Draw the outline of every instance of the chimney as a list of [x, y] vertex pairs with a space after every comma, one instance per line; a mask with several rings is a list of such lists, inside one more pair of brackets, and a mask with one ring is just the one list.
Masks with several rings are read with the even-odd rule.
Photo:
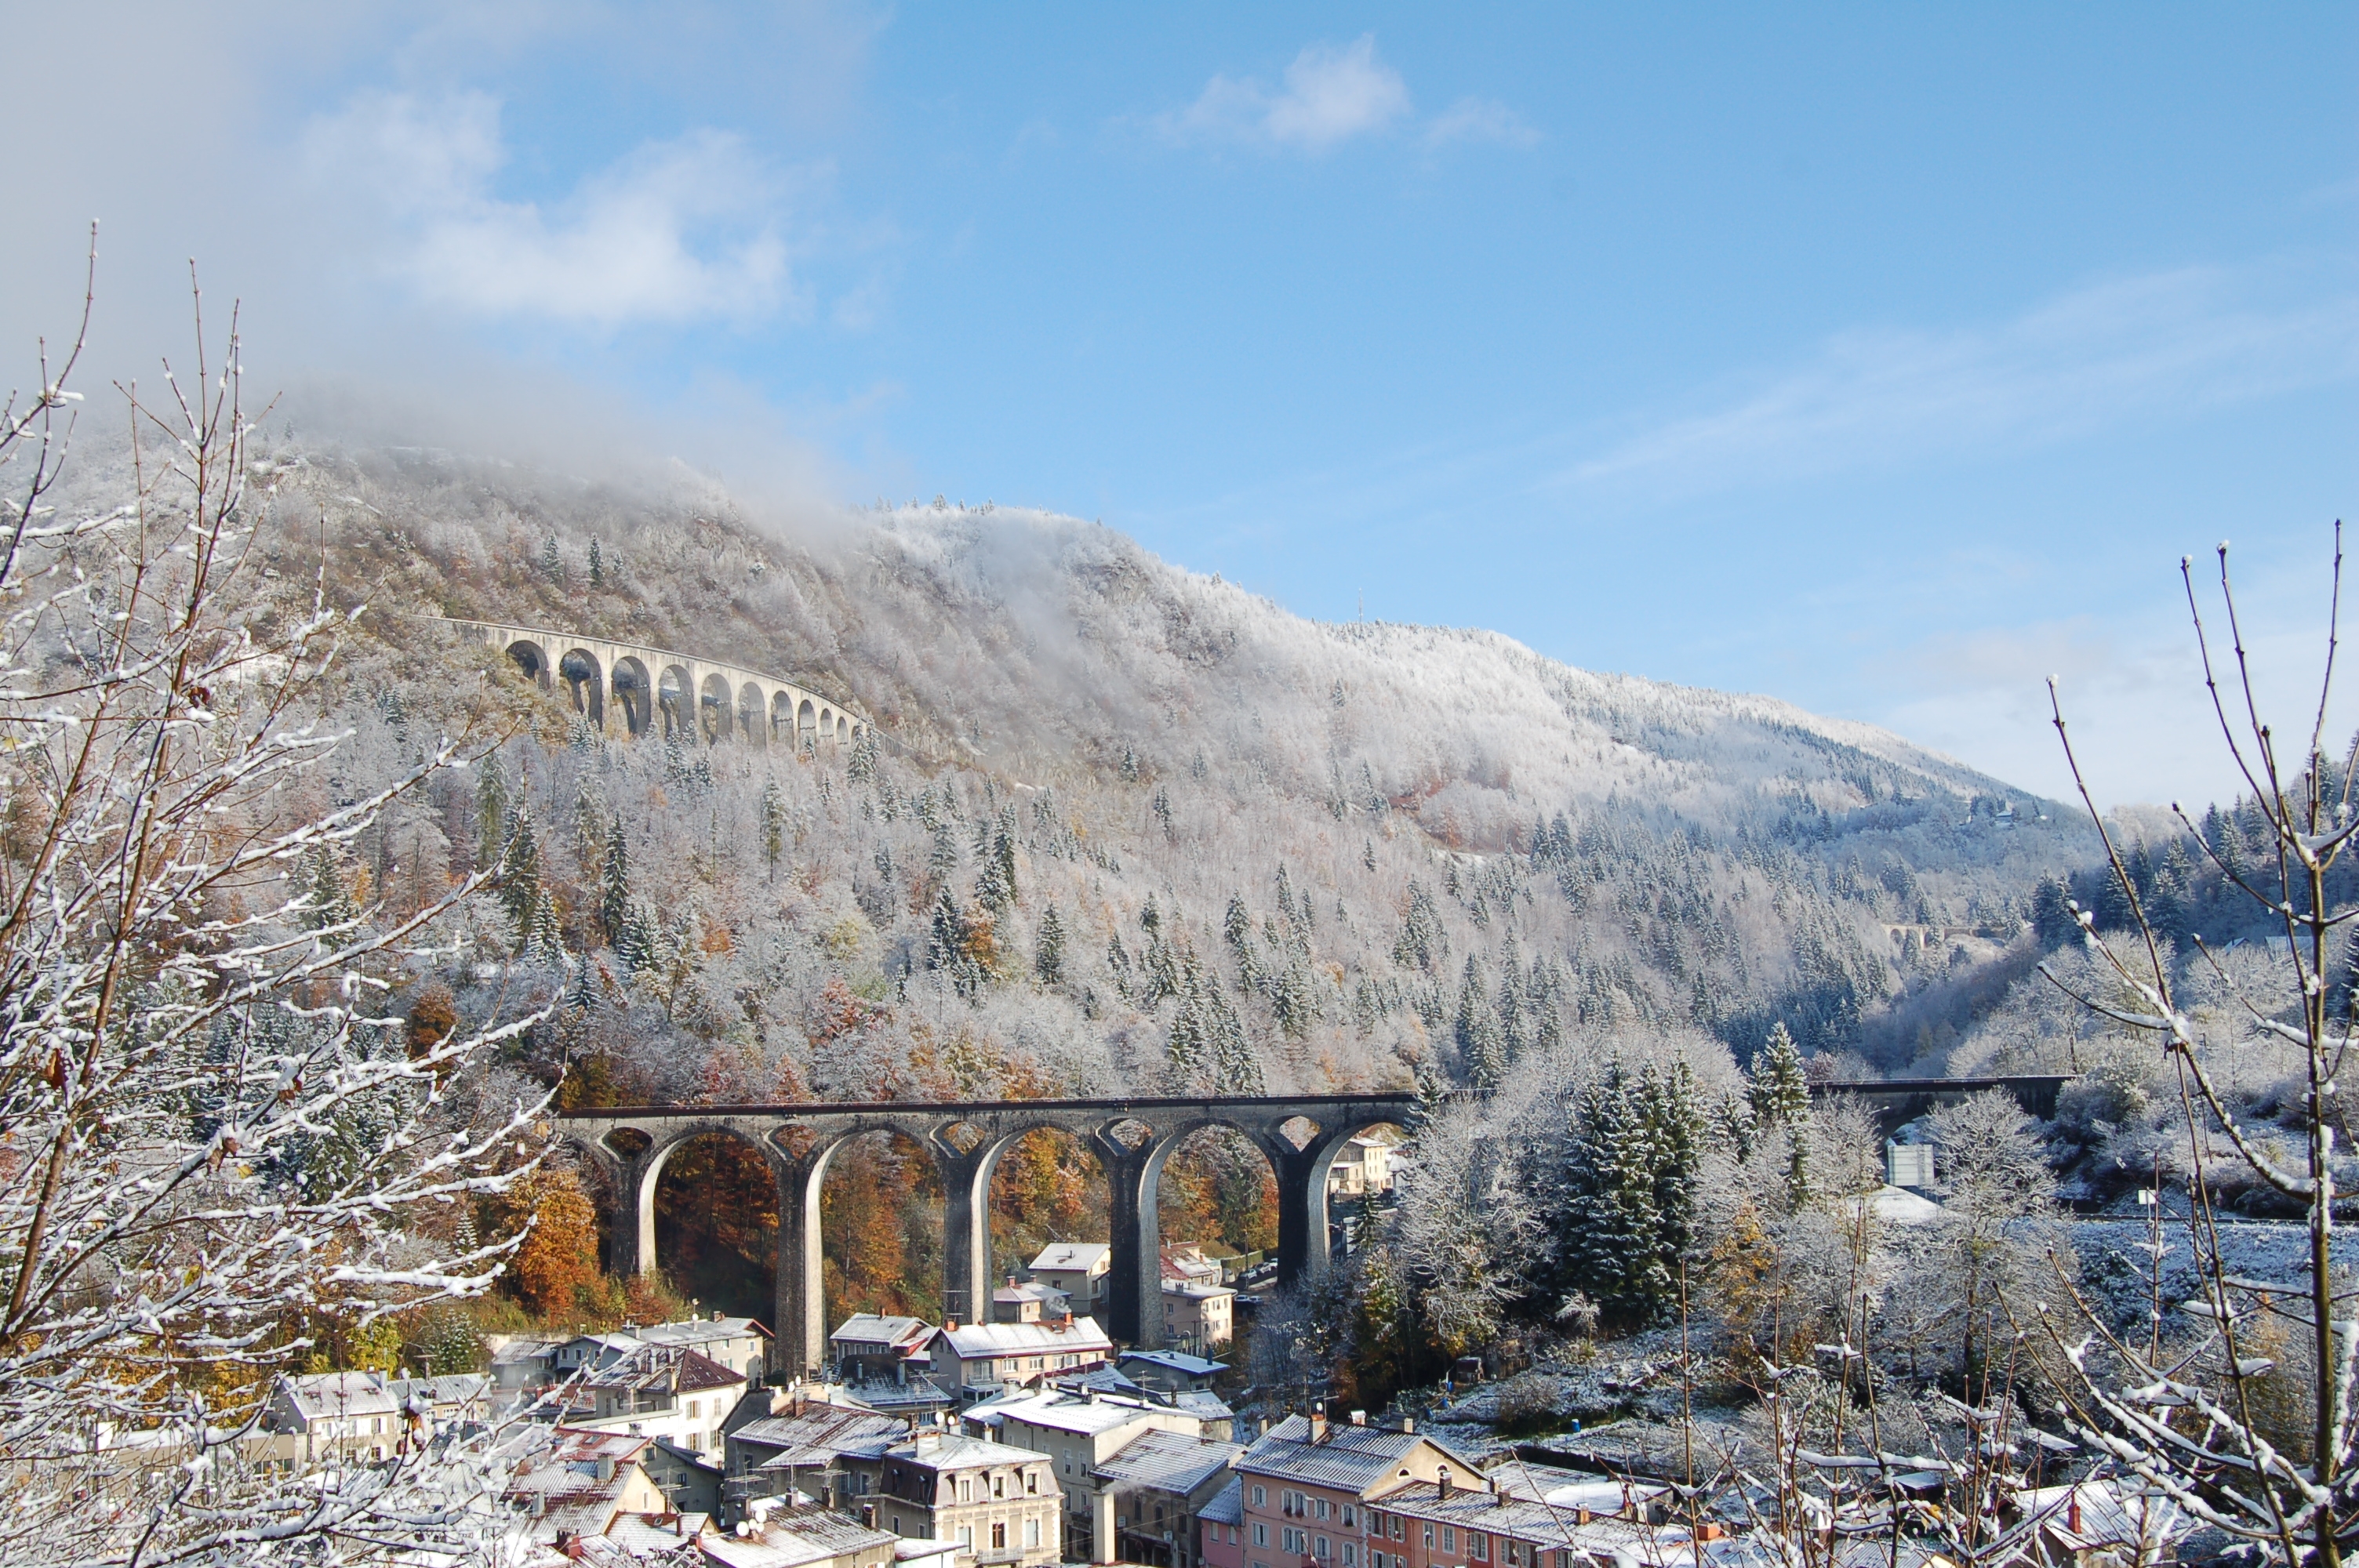
[[1415, 1435], [1415, 1422], [1413, 1418], [1404, 1416], [1400, 1421], [1399, 1429], [1400, 1433], [1405, 1435]]
[[1109, 1564], [1119, 1561], [1119, 1553], [1116, 1548], [1114, 1511], [1115, 1500], [1111, 1487], [1102, 1487], [1093, 1497], [1092, 1563]]
[[2080, 1533], [2082, 1528], [2081, 1504], [2076, 1488], [2070, 1496], [2067, 1516], [2067, 1529], [2076, 1534]]
[[1719, 1523], [1707, 1521], [1698, 1526], [1695, 1531], [1695, 1536], [1698, 1541], [1707, 1542], [1720, 1540], [1723, 1533], [1723, 1527]]
[[1323, 1444], [1328, 1440], [1329, 1431], [1327, 1419], [1322, 1407], [1313, 1411], [1309, 1418], [1309, 1441], [1314, 1444]]
[[717, 1309], [712, 1313], [712, 1321], [718, 1323], [725, 1320], [726, 1314], [723, 1311]]
[[1449, 1500], [1453, 1495], [1453, 1480], [1447, 1467], [1443, 1466], [1438, 1471], [1438, 1499], [1445, 1501]]
[[1363, 1410], [1355, 1410], [1350, 1412], [1350, 1423], [1356, 1426], [1365, 1426], [1367, 1422], [1366, 1412]]

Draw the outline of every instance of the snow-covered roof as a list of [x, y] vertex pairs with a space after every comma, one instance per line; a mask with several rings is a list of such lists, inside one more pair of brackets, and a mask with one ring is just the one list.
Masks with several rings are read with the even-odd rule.
[[1199, 1301], [1233, 1297], [1238, 1292], [1227, 1287], [1190, 1279], [1167, 1277], [1160, 1282], [1163, 1293]]
[[592, 1390], [658, 1390], [685, 1394], [744, 1386], [746, 1377], [691, 1349], [660, 1345], [639, 1345], [621, 1359], [586, 1373], [582, 1387]]
[[857, 1314], [844, 1320], [829, 1337], [840, 1351], [853, 1345], [872, 1345], [909, 1350], [923, 1344], [931, 1336], [932, 1326], [914, 1316], [887, 1316], [872, 1314]]
[[917, 1468], [941, 1471], [970, 1469], [996, 1465], [1020, 1465], [1044, 1463], [1043, 1454], [984, 1439], [948, 1433], [939, 1434], [927, 1433], [895, 1444], [886, 1451], [886, 1457]]
[[870, 1411], [831, 1406], [810, 1406], [800, 1415], [771, 1416], [754, 1421], [729, 1433], [729, 1441], [756, 1446], [765, 1451], [764, 1467], [809, 1467], [825, 1465], [842, 1455], [875, 1458], [907, 1434], [907, 1426], [899, 1418]]
[[1034, 1354], [1067, 1355], [1112, 1352], [1112, 1342], [1090, 1316], [1077, 1316], [1061, 1323], [964, 1324], [937, 1331], [936, 1343], [947, 1342], [954, 1355], [962, 1360]]
[[1243, 1522], [1243, 1481], [1241, 1476], [1232, 1478], [1214, 1497], [1198, 1511], [1197, 1518], [1201, 1522], [1223, 1524], [1239, 1524]]
[[1429, 1444], [1471, 1471], [1475, 1467], [1427, 1437], [1381, 1427], [1329, 1422], [1324, 1441], [1312, 1443], [1310, 1418], [1296, 1413], [1271, 1428], [1239, 1458], [1240, 1469], [1288, 1481], [1361, 1492], [1395, 1476], [1404, 1458], [1421, 1444]]
[[510, 1478], [505, 1492], [510, 1500], [531, 1505], [544, 1530], [581, 1535], [602, 1535], [613, 1519], [626, 1487], [632, 1467], [652, 1445], [651, 1438], [560, 1426], [551, 1430], [547, 1444]]
[[1093, 1271], [1108, 1261], [1111, 1249], [1108, 1244], [1083, 1242], [1054, 1242], [1046, 1247], [1032, 1260], [1029, 1267], [1032, 1271]]
[[281, 1375], [280, 1387], [299, 1420], [306, 1425], [314, 1421], [358, 1416], [395, 1416], [409, 1413], [428, 1414], [473, 1402], [483, 1395], [490, 1380], [481, 1374], [449, 1374], [429, 1379], [390, 1379], [376, 1370]]
[[1209, 1377], [1226, 1369], [1226, 1364], [1182, 1352], [1163, 1350], [1127, 1350], [1118, 1357], [1118, 1366], [1138, 1363], [1162, 1368], [1189, 1377]]
[[1014, 1404], [999, 1407], [992, 1412], [997, 1423], [1012, 1421], [1046, 1430], [1085, 1435], [1099, 1433], [1140, 1420], [1148, 1411], [1135, 1403], [1075, 1400], [1055, 1394], [1045, 1394]]
[[1070, 1301], [1071, 1293], [1041, 1281], [1013, 1282], [995, 1288], [993, 1293], [994, 1303], [1016, 1304], [1027, 1301], [1038, 1301], [1051, 1304]]
[[712, 1526], [710, 1513], [689, 1511], [672, 1515], [618, 1513], [605, 1530], [605, 1538], [620, 1546], [636, 1561], [676, 1551], [708, 1532]]
[[725, 1340], [751, 1337], [768, 1339], [771, 1332], [751, 1317], [717, 1317], [646, 1325], [631, 1331], [643, 1342], [692, 1346]]
[[1134, 1437], [1115, 1454], [1095, 1466], [1095, 1474], [1104, 1481], [1183, 1494], [1190, 1493], [1212, 1476], [1228, 1470], [1244, 1450], [1241, 1444], [1151, 1429]]
[[777, 1510], [766, 1516], [758, 1528], [745, 1535], [714, 1535], [698, 1542], [706, 1558], [727, 1568], [796, 1568], [867, 1551], [887, 1551], [896, 1538], [891, 1532], [866, 1526], [844, 1515], [821, 1509]]

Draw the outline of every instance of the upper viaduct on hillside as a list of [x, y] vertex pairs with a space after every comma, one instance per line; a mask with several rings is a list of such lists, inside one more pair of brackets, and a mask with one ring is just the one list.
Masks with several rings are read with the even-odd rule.
[[[739, 1140], [762, 1153], [777, 1186], [774, 1371], [804, 1376], [825, 1365], [827, 1338], [820, 1217], [821, 1187], [833, 1155], [850, 1140], [882, 1131], [904, 1138], [932, 1158], [943, 1196], [943, 1313], [958, 1321], [987, 1316], [992, 1281], [989, 1200], [993, 1172], [1019, 1138], [1042, 1127], [1066, 1131], [1094, 1155], [1109, 1183], [1111, 1231], [1107, 1332], [1118, 1341], [1147, 1348], [1162, 1343], [1158, 1181], [1180, 1142], [1207, 1126], [1235, 1130], [1268, 1159], [1277, 1187], [1279, 1283], [1322, 1271], [1330, 1257], [1329, 1172], [1350, 1137], [1376, 1125], [1407, 1125], [1417, 1102], [1406, 1093], [1288, 1097], [1103, 1099], [948, 1103], [886, 1102], [612, 1108], [559, 1113], [557, 1130], [603, 1170], [614, 1211], [606, 1217], [617, 1272], [653, 1272], [657, 1266], [656, 1191], [664, 1162], [688, 1139], [717, 1133]], [[1854, 1094], [1877, 1102], [1887, 1125], [1980, 1089], [2005, 1088], [2035, 1115], [2053, 1117], [2063, 1076], [1821, 1083], [1813, 1095]]]
[[654, 647], [544, 628], [444, 617], [422, 617], [456, 629], [506, 652], [541, 689], [554, 693], [561, 683], [574, 710], [597, 730], [606, 729], [610, 702], [630, 738], [655, 732], [700, 738], [711, 743], [734, 737], [752, 743], [805, 747], [850, 742], [872, 727], [866, 716], [780, 677]]

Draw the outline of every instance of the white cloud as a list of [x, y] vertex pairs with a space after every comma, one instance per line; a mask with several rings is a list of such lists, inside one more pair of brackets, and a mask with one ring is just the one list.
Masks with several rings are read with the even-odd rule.
[[2349, 296], [2296, 303], [2246, 303], [2266, 291], [2267, 277], [2216, 269], [2189, 269], [2123, 280], [2073, 293], [1994, 328], [1941, 332], [1859, 330], [1830, 339], [1810, 360], [1710, 413], [1668, 421], [1573, 469], [1571, 478], [1587, 481], [1651, 474], [1693, 488], [1778, 479], [1970, 449], [2046, 443], [2140, 417], [2169, 417], [2359, 374], [2359, 297]]
[[1304, 49], [1286, 69], [1281, 91], [1256, 79], [1235, 80], [1215, 74], [1193, 105], [1159, 122], [1165, 134], [1177, 140], [1228, 140], [1263, 143], [1320, 153], [1354, 137], [1382, 131], [1410, 112], [1410, 97], [1400, 74], [1376, 59], [1373, 36], [1366, 34], [1346, 48], [1315, 45]]
[[371, 92], [311, 127], [305, 151], [314, 179], [375, 204], [395, 231], [392, 265], [425, 299], [485, 316], [541, 318], [613, 329], [631, 322], [758, 318], [796, 301], [778, 222], [779, 182], [734, 135], [701, 129], [669, 141], [651, 141], [582, 180], [553, 206], [499, 199], [492, 183], [505, 158], [497, 101], [481, 93], [460, 93], [430, 103], [402, 94]]
[[1471, 96], [1461, 100], [1430, 122], [1423, 136], [1429, 146], [1438, 147], [1457, 143], [1486, 143], [1526, 148], [1538, 143], [1540, 134], [1504, 103], [1493, 99]]

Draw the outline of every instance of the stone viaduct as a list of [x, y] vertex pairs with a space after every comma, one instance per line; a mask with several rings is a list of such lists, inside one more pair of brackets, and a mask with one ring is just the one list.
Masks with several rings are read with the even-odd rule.
[[678, 734], [713, 742], [733, 738], [760, 745], [779, 744], [804, 749], [850, 742], [872, 726], [864, 714], [777, 676], [647, 645], [584, 636], [551, 629], [443, 617], [419, 617], [457, 630], [505, 652], [546, 692], [564, 691], [574, 711], [601, 731], [608, 730], [610, 710], [628, 737]]
[[992, 1281], [988, 1199], [993, 1171], [1015, 1141], [1038, 1128], [1069, 1132], [1096, 1157], [1109, 1183], [1112, 1221], [1107, 1331], [1115, 1340], [1145, 1348], [1160, 1345], [1162, 1330], [1157, 1184], [1165, 1163], [1182, 1140], [1207, 1126], [1233, 1128], [1262, 1151], [1275, 1173], [1279, 1206], [1277, 1278], [1282, 1284], [1324, 1269], [1329, 1258], [1328, 1175], [1336, 1156], [1353, 1134], [1378, 1124], [1406, 1125], [1416, 1101], [1408, 1094], [1234, 1098], [1144, 1098], [942, 1104], [899, 1102], [605, 1108], [557, 1114], [556, 1129], [602, 1166], [619, 1212], [607, 1216], [617, 1272], [652, 1272], [656, 1266], [655, 1203], [658, 1180], [668, 1156], [690, 1137], [720, 1132], [761, 1152], [777, 1184], [776, 1369], [804, 1376], [824, 1366], [827, 1346], [820, 1224], [821, 1186], [832, 1156], [850, 1140], [880, 1130], [899, 1134], [933, 1159], [943, 1193], [944, 1315], [962, 1321], [987, 1318]]

